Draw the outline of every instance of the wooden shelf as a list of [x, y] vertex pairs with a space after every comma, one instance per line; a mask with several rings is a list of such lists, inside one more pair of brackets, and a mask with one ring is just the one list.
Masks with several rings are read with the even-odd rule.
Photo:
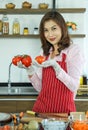
[[88, 88], [79, 88], [78, 91], [88, 91]]
[[88, 88], [88, 85], [80, 85], [80, 88]]
[[[43, 14], [51, 10], [54, 10], [52, 8], [46, 9], [24, 9], [20, 8], [12, 9], [0, 8], [0, 14], [31, 14], [29, 15], [33, 14], [31, 15], [36, 14]], [[61, 8], [59, 9], [57, 8], [55, 9], [61, 13], [84, 13], [86, 10], [86, 8]]]
[[30, 34], [28, 35], [18, 35], [8, 34], [10, 35], [6, 34], [8, 35], [0, 35], [0, 38], [39, 38], [39, 35]]
[[62, 8], [58, 9], [55, 9], [62, 13], [84, 13], [86, 10], [86, 8]]
[[70, 34], [71, 38], [83, 38], [87, 35], [83, 34], [71, 34], [71, 36]]
[[[14, 35], [11, 34], [7, 35], [0, 35], [0, 38], [39, 38], [39, 35], [30, 34], [28, 35]], [[85, 36], [85, 34], [71, 34], [71, 36], [70, 34], [71, 38], [84, 38]]]

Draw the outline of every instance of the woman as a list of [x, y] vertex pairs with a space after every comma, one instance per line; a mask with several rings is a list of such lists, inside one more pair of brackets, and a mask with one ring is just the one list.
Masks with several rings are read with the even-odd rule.
[[[45, 56], [46, 59], [47, 60], [40, 65], [36, 62], [34, 62], [32, 63], [36, 66], [40, 68], [37, 68], [36, 73], [34, 70], [33, 65], [31, 67], [27, 68], [26, 68], [31, 82], [34, 87], [39, 93], [38, 97], [33, 107], [33, 111], [38, 112], [46, 112], [65, 113], [65, 112], [69, 114], [71, 112], [76, 111], [74, 100], [77, 90], [79, 86], [79, 81], [81, 73], [82, 75], [83, 63], [83, 56], [82, 56], [80, 48], [76, 44], [72, 44], [71, 40], [70, 39], [65, 21], [61, 14], [56, 11], [50, 11], [44, 15], [40, 23], [40, 28], [39, 33], [40, 31], [40, 37], [42, 45], [42, 48], [41, 55]], [[20, 62], [19, 64], [18, 62], [18, 67], [22, 67]]]

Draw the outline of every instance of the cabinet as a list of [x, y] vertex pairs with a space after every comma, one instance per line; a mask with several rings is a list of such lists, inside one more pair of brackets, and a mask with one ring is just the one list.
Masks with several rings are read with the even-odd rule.
[[36, 100], [37, 96], [0, 96], [0, 112], [4, 112], [15, 113], [22, 112], [20, 111], [26, 112], [28, 110], [32, 110], [34, 103]]
[[[14, 15], [12, 14], [16, 15], [20, 14], [21, 15], [25, 14], [26, 15], [31, 15], [29, 14], [33, 15], [35, 14], [36, 15], [40, 15], [45, 13], [53, 9], [0, 9], [0, 14], [7, 14]], [[63, 8], [59, 9], [61, 8], [57, 9], [57, 8], [55, 9], [61, 13], [83, 13], [87, 10], [84, 8], [72, 8], [74, 9], [70, 8]], [[32, 34], [28, 35], [24, 36], [26, 35], [0, 35], [0, 38], [19, 38], [17, 37], [24, 38], [39, 38], [39, 35], [35, 35]], [[71, 37], [74, 38], [84, 38], [85, 36], [85, 34], [71, 34]]]
[[[12, 95], [14, 96], [11, 96], [7, 95], [9, 96], [5, 95], [4, 96], [0, 96], [0, 112], [16, 113], [18, 113], [22, 111], [25, 112], [28, 110], [32, 110], [34, 104], [36, 100], [37, 96], [33, 95], [34, 96], [29, 96], [31, 95], [27, 96], [26, 95], [24, 96], [16, 96]], [[86, 95], [86, 97], [82, 96], [84, 97], [79, 98], [81, 97], [77, 97], [75, 100], [76, 108], [76, 110], [80, 112], [81, 111], [82, 111], [86, 112], [88, 109], [88, 99]]]

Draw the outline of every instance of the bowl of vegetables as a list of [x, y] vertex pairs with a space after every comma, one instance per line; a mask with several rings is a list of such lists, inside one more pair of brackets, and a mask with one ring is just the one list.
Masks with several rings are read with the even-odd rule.
[[72, 112], [70, 115], [70, 126], [71, 130], [88, 130], [88, 119], [85, 113], [86, 112]]

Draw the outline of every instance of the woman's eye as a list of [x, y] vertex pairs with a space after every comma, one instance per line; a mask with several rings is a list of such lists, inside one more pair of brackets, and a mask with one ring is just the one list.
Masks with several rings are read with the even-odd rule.
[[52, 29], [52, 30], [56, 30], [56, 27], [55, 27], [53, 28]]
[[44, 32], [47, 32], [49, 30], [45, 29], [44, 28]]

